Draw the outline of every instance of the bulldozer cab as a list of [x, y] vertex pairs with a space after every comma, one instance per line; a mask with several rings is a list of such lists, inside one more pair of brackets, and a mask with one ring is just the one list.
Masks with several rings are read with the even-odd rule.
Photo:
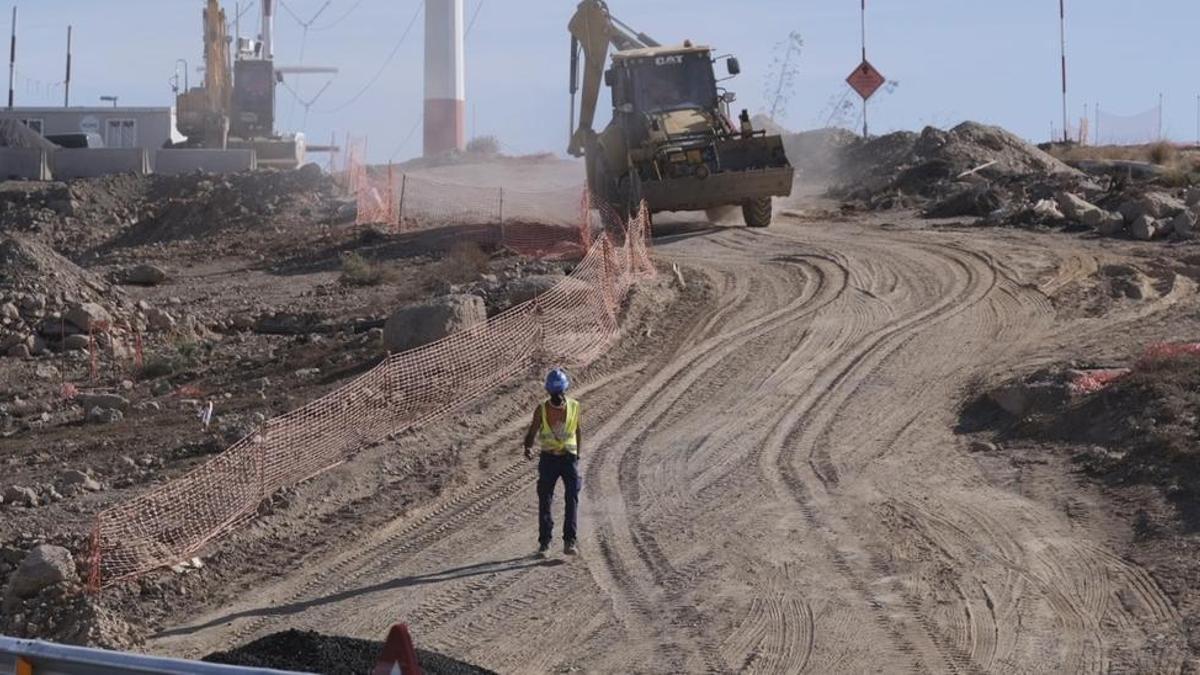
[[613, 58], [613, 66], [606, 74], [606, 82], [612, 90], [613, 106], [618, 113], [642, 115], [688, 109], [717, 111], [720, 101], [709, 48], [651, 48], [617, 52]]

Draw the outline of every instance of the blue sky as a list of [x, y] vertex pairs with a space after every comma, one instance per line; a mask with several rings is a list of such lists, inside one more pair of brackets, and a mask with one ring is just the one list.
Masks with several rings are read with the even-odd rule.
[[[1057, 0], [868, 0], [868, 57], [898, 87], [871, 100], [872, 132], [952, 125], [967, 118], [1000, 124], [1031, 140], [1046, 140], [1053, 124], [1061, 126]], [[420, 152], [421, 83], [422, 19], [402, 44], [399, 37], [419, 9], [420, 0], [333, 0], [308, 33], [284, 10], [278, 16], [277, 62], [283, 65], [304, 64], [338, 66], [342, 71], [306, 115], [285, 89], [280, 91], [281, 126], [306, 132], [315, 143], [350, 132], [368, 136], [373, 160], [405, 159]], [[119, 95], [122, 105], [168, 105], [172, 100], [168, 83], [177, 57], [191, 61], [193, 82], [199, 80], [201, 0], [26, 0], [20, 1], [17, 104], [60, 104], [66, 25], [75, 25], [73, 104], [90, 104], [107, 94]], [[794, 92], [782, 121], [793, 129], [816, 127], [828, 120], [830, 104], [845, 95], [844, 79], [859, 59], [858, 0], [608, 0], [616, 16], [665, 43], [691, 38], [739, 55], [744, 74], [728, 85], [739, 94], [739, 105], [757, 113], [766, 106], [766, 76], [776, 47], [794, 30], [805, 39]], [[1160, 93], [1165, 97], [1164, 127], [1175, 140], [1196, 140], [1200, 61], [1200, 3], [1195, 0], [1068, 0], [1069, 112], [1074, 125], [1084, 113], [1084, 105], [1099, 102], [1106, 113], [1135, 114], [1156, 106]], [[567, 23], [575, 0], [481, 0], [465, 0], [468, 18], [480, 9], [467, 43], [468, 133], [497, 135], [510, 152], [564, 151], [567, 134]], [[325, 75], [288, 80], [306, 99], [326, 84]], [[295, 13], [308, 20], [326, 0], [284, 0]], [[378, 72], [398, 43], [399, 49], [378, 80], [353, 106], [342, 108]], [[257, 32], [256, 8], [243, 19], [244, 33]], [[8, 35], [10, 4], [0, 6], [0, 28]], [[230, 15], [235, 0], [223, 0]], [[854, 125], [857, 112], [844, 120]]]

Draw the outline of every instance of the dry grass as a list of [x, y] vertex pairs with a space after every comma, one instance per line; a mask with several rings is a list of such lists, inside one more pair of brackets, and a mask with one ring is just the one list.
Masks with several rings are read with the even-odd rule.
[[356, 252], [349, 252], [342, 257], [342, 272], [340, 278], [340, 282], [346, 285], [360, 287], [376, 286], [393, 281], [395, 277], [394, 271], [376, 263], [371, 262]]
[[466, 284], [475, 281], [488, 270], [490, 255], [482, 249], [478, 243], [470, 241], [462, 241], [455, 244], [443, 259], [431, 265], [426, 274], [426, 287], [435, 290], [446, 285]]
[[1115, 160], [1147, 162], [1163, 167], [1165, 172], [1158, 182], [1170, 186], [1180, 187], [1200, 183], [1200, 150], [1183, 148], [1165, 141], [1148, 145], [1134, 146], [1054, 146], [1047, 152], [1064, 162], [1091, 160]]

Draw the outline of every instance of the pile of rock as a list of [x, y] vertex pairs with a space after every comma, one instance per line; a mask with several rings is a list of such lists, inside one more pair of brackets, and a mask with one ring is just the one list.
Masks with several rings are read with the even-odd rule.
[[1066, 222], [1086, 226], [1105, 236], [1120, 236], [1126, 234], [1135, 239], [1146, 241], [1163, 238], [1190, 239], [1194, 237], [1200, 217], [1200, 188], [1192, 188], [1178, 196], [1165, 192], [1148, 192], [1135, 196], [1126, 196], [1106, 201], [1119, 204], [1114, 212], [1094, 204], [1071, 192], [1062, 191], [1055, 196], [1055, 205], [1058, 210], [1055, 216]]
[[1087, 183], [1086, 176], [1002, 128], [967, 121], [949, 131], [928, 127], [920, 134], [899, 132], [868, 140], [860, 140], [842, 149], [833, 196], [873, 209], [924, 206], [929, 217], [987, 216], [1011, 203], [1022, 203], [1040, 195], [1052, 196], [1057, 189]]
[[94, 598], [85, 593], [75, 559], [70, 550], [62, 546], [40, 543], [27, 549], [11, 546], [0, 547], [0, 579], [7, 578], [0, 603], [0, 633], [16, 637], [45, 639], [68, 644], [86, 645], [117, 649], [127, 649], [140, 643], [143, 638], [127, 623], [97, 604]]

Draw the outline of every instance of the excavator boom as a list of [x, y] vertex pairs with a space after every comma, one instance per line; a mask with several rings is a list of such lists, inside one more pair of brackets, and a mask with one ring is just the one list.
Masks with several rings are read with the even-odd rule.
[[[582, 0], [568, 26], [572, 38], [571, 61], [572, 132], [568, 153], [576, 157], [584, 156], [587, 145], [594, 134], [593, 126], [610, 46], [620, 51], [661, 46], [658, 42], [643, 33], [637, 32], [611, 15], [606, 3], [602, 0]], [[580, 90], [579, 73], [579, 55], [581, 51], [584, 57], [582, 91], [579, 119], [576, 127], [574, 116], [574, 96]]]

